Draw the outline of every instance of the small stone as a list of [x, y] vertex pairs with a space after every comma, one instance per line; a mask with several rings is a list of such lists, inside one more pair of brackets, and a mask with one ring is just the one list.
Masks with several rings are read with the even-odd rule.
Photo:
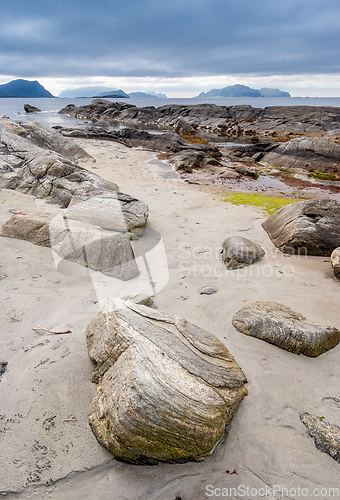
[[0, 362], [0, 376], [4, 374], [6, 370], [8, 363], [9, 362], [1, 361]]
[[217, 292], [217, 289], [211, 286], [205, 286], [207, 287], [203, 287], [199, 293], [202, 295], [204, 294], [209, 295], [210, 295]]

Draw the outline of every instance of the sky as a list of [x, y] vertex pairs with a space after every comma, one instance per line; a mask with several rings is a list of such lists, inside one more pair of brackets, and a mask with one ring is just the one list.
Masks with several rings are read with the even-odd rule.
[[0, 0], [0, 84], [19, 78], [37, 80], [56, 96], [64, 89], [84, 86], [101, 85], [126, 91], [149, 91], [164, 92], [170, 97], [192, 97], [203, 91], [240, 83], [255, 88], [270, 87], [288, 91], [293, 96], [340, 96], [340, 0], [95, 0]]

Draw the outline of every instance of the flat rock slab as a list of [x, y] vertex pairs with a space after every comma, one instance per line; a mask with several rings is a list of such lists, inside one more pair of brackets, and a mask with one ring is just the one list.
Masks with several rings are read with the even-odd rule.
[[39, 246], [51, 247], [60, 258], [83, 266], [117, 279], [125, 281], [137, 277], [139, 273], [128, 233], [107, 231], [100, 227], [69, 219], [60, 213], [51, 220], [45, 217], [33, 218], [18, 214], [12, 216], [3, 226], [1, 236], [25, 240]]
[[310, 357], [316, 357], [334, 347], [340, 342], [340, 331], [334, 327], [318, 323], [309, 323], [303, 315], [284, 305], [276, 302], [263, 301], [250, 303], [245, 306], [234, 315], [232, 322], [235, 328], [242, 333], [266, 341], [290, 352], [297, 354], [303, 354]]
[[319, 199], [317, 200], [309, 200], [295, 203], [282, 208], [269, 217], [262, 225], [265, 230], [276, 247], [282, 252], [299, 255], [330, 256], [334, 249], [340, 246], [340, 201], [325, 199]]
[[306, 412], [300, 416], [302, 421], [309, 431], [309, 434], [314, 440], [316, 448], [321, 451], [330, 455], [335, 460], [340, 463], [340, 427], [320, 419], [319, 417], [312, 415]]
[[338, 247], [332, 252], [331, 257], [331, 263], [334, 275], [337, 279], [340, 279], [340, 247]]
[[227, 269], [230, 270], [244, 267], [252, 264], [258, 261], [265, 255], [265, 251], [257, 244], [248, 239], [236, 236], [226, 238], [222, 244], [222, 259], [225, 264]]
[[98, 365], [92, 380], [100, 381], [92, 407], [92, 414], [89, 419], [91, 427], [98, 441], [119, 460], [135, 464], [154, 464], [160, 462], [183, 462], [201, 460], [210, 455], [223, 436], [227, 425], [234, 415], [239, 404], [248, 391], [244, 388], [245, 376], [231, 354], [216, 337], [178, 317], [127, 301], [119, 301], [108, 306], [89, 323], [86, 334], [90, 358]]

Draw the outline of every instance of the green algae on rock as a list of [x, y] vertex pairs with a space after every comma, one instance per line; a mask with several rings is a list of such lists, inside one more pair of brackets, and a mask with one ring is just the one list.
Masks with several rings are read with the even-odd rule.
[[112, 453], [117, 460], [134, 464], [154, 464], [160, 462], [178, 463], [202, 460], [212, 453], [224, 434], [226, 426], [234, 415], [239, 404], [247, 393], [244, 374], [228, 350], [216, 337], [178, 317], [127, 301], [109, 305], [90, 322], [87, 329], [87, 343], [90, 357], [98, 365], [93, 380], [98, 381], [97, 395], [92, 404], [92, 414], [89, 419], [90, 425], [98, 441]]

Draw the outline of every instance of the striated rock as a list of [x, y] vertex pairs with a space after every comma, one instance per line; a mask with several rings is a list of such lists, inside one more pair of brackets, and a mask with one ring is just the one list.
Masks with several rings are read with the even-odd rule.
[[141, 293], [133, 293], [128, 296], [122, 298], [122, 300], [127, 300], [132, 302], [135, 304], [143, 305], [145, 306], [154, 308], [154, 306], [153, 301], [151, 297], [145, 294]]
[[268, 218], [262, 225], [277, 248], [285, 253], [301, 255], [330, 256], [334, 249], [340, 246], [340, 201], [324, 199], [317, 200], [307, 200], [289, 205], [280, 209]]
[[328, 325], [308, 322], [304, 316], [290, 308], [280, 303], [264, 301], [249, 303], [236, 313], [233, 318], [232, 322], [235, 328], [240, 332], [266, 341], [290, 352], [297, 354], [302, 354], [312, 357], [316, 357], [333, 348], [340, 342], [340, 331], [337, 329]]
[[230, 270], [244, 267], [252, 264], [258, 261], [265, 255], [265, 251], [257, 244], [248, 239], [237, 236], [229, 237], [222, 242], [222, 259], [226, 266], [226, 268]]
[[80, 202], [85, 202], [91, 198], [96, 198], [93, 202], [88, 201], [88, 205], [84, 204], [72, 209], [72, 213], [78, 212], [83, 217], [85, 211], [93, 210], [103, 214], [103, 206], [110, 207], [105, 219], [111, 218], [111, 228], [117, 230], [127, 230], [142, 235], [148, 216], [148, 205], [126, 194], [119, 192], [116, 184], [104, 180], [88, 170], [77, 165], [76, 161], [80, 158], [91, 158], [83, 149], [77, 146], [57, 132], [37, 124], [21, 123], [6, 119], [0, 119], [0, 174], [2, 170], [1, 186], [6, 188], [21, 191], [65, 208]]
[[201, 460], [210, 455], [225, 433], [225, 427], [232, 418], [239, 404], [248, 391], [244, 388], [245, 376], [225, 346], [212, 335], [178, 317], [127, 301], [117, 301], [106, 308], [91, 321], [86, 331], [89, 354], [98, 367], [92, 379], [100, 382], [92, 406], [92, 414], [89, 419], [90, 425], [99, 443], [106, 447], [118, 460], [135, 464], [154, 464], [158, 462], [181, 462]]
[[340, 247], [338, 247], [332, 252], [331, 257], [331, 263], [334, 275], [337, 279], [340, 279]]
[[340, 463], [340, 427], [320, 419], [320, 418], [306, 412], [301, 415], [300, 418], [309, 431], [309, 434], [314, 440], [316, 448], [322, 452], [329, 454], [333, 459]]
[[38, 108], [34, 106], [28, 104], [24, 104], [24, 109], [26, 113], [31, 113], [40, 112], [42, 111]]
[[135, 260], [133, 250], [130, 241], [129, 234], [105, 230], [99, 227], [69, 219], [66, 214], [59, 214], [50, 221], [45, 218], [32, 218], [18, 214], [13, 216], [3, 225], [1, 236], [25, 240], [40, 246], [51, 247], [60, 258], [89, 268], [95, 271], [99, 271], [108, 276], [124, 281], [134, 278], [140, 274]]

